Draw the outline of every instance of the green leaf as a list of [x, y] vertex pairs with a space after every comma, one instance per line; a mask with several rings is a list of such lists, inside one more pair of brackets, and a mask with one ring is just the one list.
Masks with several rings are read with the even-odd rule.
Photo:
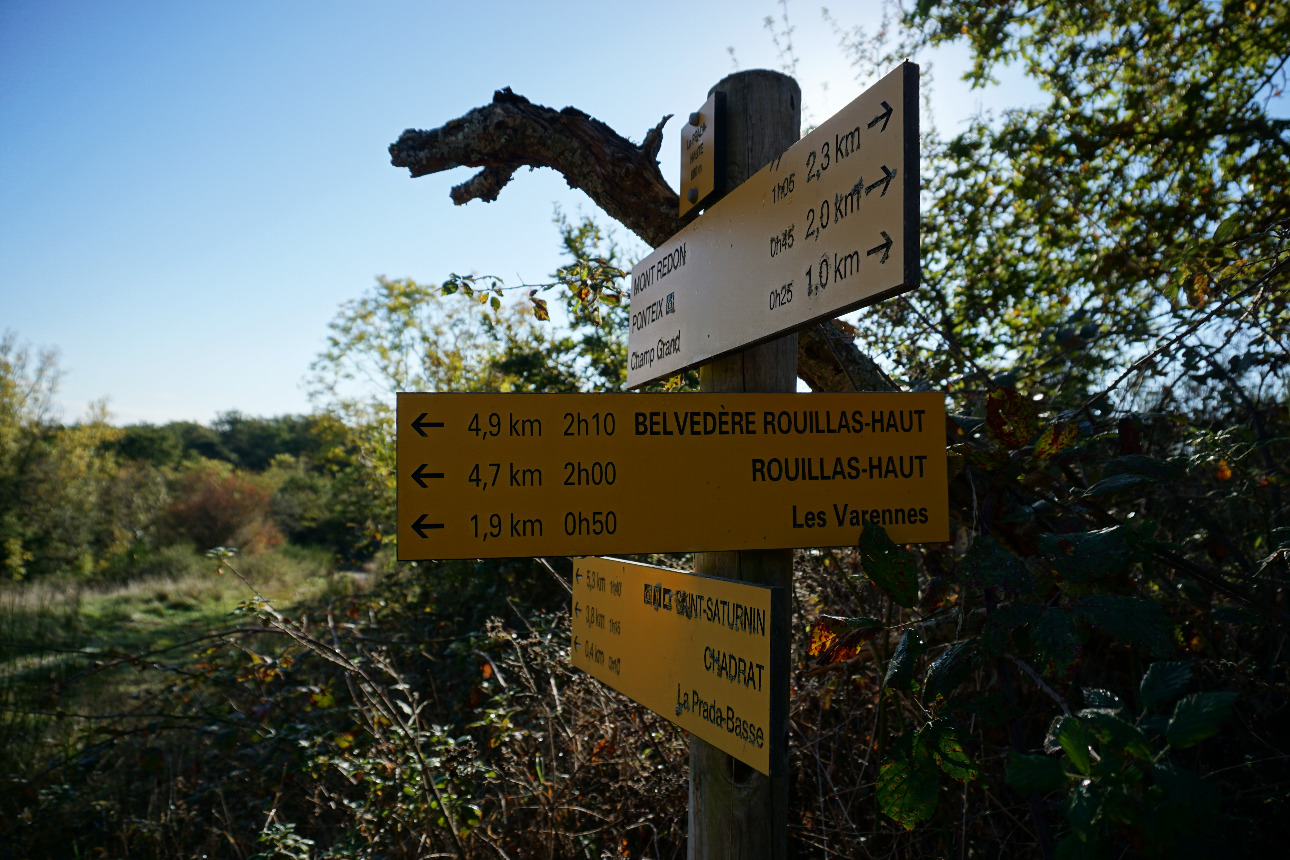
[[490, 297], [490, 305], [495, 312], [500, 310], [502, 305], [501, 300], [495, 295]]
[[1145, 734], [1137, 727], [1127, 722], [1112, 712], [1099, 709], [1084, 709], [1076, 715], [1083, 720], [1085, 728], [1104, 747], [1128, 753], [1138, 759], [1149, 760], [1153, 757], [1150, 744]]
[[865, 525], [857, 545], [863, 562], [863, 568], [873, 582], [881, 588], [899, 605], [906, 608], [915, 606], [918, 596], [917, 566], [914, 557], [907, 549], [892, 542], [882, 527], [871, 523]]
[[1171, 762], [1163, 762], [1154, 766], [1153, 771], [1154, 783], [1163, 790], [1168, 801], [1177, 806], [1190, 817], [1205, 819], [1217, 814], [1220, 801], [1219, 791], [1207, 784], [1196, 774]]
[[1085, 838], [1091, 835], [1089, 831], [1097, 820], [1101, 811], [1103, 791], [1098, 784], [1086, 781], [1075, 788], [1068, 798], [1064, 810], [1067, 820], [1078, 833]]
[[1110, 496], [1143, 484], [1150, 483], [1150, 479], [1144, 476], [1132, 474], [1121, 474], [1101, 479], [1084, 491], [1084, 495], [1092, 497]]
[[1181, 470], [1164, 460], [1137, 454], [1131, 454], [1112, 459], [1103, 466], [1101, 479], [1085, 491], [1086, 496], [1109, 496], [1145, 484], [1175, 481], [1182, 476]]
[[1224, 219], [1215, 230], [1213, 237], [1214, 241], [1219, 242], [1224, 242], [1230, 239], [1239, 225], [1239, 222], [1235, 216]]
[[1033, 601], [1016, 600], [998, 608], [989, 615], [981, 633], [981, 645], [988, 653], [998, 654], [1006, 650], [1012, 634], [1025, 625], [1036, 623], [1044, 612], [1043, 606]]
[[1073, 619], [1066, 610], [1056, 607], [1046, 609], [1030, 632], [1031, 643], [1035, 646], [1037, 659], [1041, 662], [1046, 672], [1057, 674], [1064, 673], [1073, 666], [1080, 657], [1081, 649], [1081, 641]]
[[1192, 670], [1187, 663], [1159, 661], [1152, 664], [1144, 675], [1140, 683], [1139, 693], [1142, 709], [1149, 709], [1172, 700], [1183, 694], [1192, 680]]
[[1073, 582], [1085, 582], [1118, 576], [1124, 573], [1135, 559], [1134, 554], [1128, 549], [1128, 531], [1119, 525], [1105, 529], [1084, 533], [1054, 534], [1041, 534], [1039, 540], [1040, 550], [1052, 563], [1054, 568], [1063, 579]]
[[960, 569], [962, 575], [966, 577], [969, 583], [977, 587], [996, 587], [1012, 592], [1024, 591], [1034, 585], [1034, 577], [1019, 558], [990, 535], [982, 535], [976, 539], [962, 561]]
[[1059, 760], [1040, 754], [1033, 755], [1020, 753], [1010, 749], [1006, 771], [1006, 782], [1023, 795], [1038, 793], [1042, 794], [1062, 787], [1066, 784], [1067, 778]]
[[966, 640], [950, 646], [929, 668], [924, 683], [922, 701], [925, 706], [932, 706], [949, 695], [965, 679], [970, 670], [975, 640]]
[[1075, 716], [1061, 715], [1052, 720], [1045, 742], [1045, 752], [1052, 752], [1059, 748], [1063, 750], [1077, 770], [1088, 775], [1091, 765], [1091, 758], [1088, 734], [1083, 723]]
[[1103, 710], [1118, 714], [1126, 710], [1125, 706], [1121, 699], [1113, 693], [1104, 689], [1094, 688], [1084, 688], [1083, 692], [1086, 708], [1092, 709]]
[[883, 812], [908, 830], [931, 817], [936, 807], [939, 787], [935, 769], [928, 767], [918, 766], [905, 755], [881, 765], [876, 788], [876, 797]]
[[959, 738], [956, 730], [942, 721], [937, 721], [920, 733], [919, 738], [924, 749], [946, 775], [961, 782], [971, 781], [978, 776], [978, 769], [971, 761]]
[[1104, 464], [1102, 471], [1103, 478], [1124, 474], [1141, 476], [1154, 481], [1163, 482], [1178, 480], [1183, 474], [1177, 467], [1167, 461], [1139, 454], [1130, 454], [1111, 459]]
[[913, 673], [919, 659], [925, 651], [925, 644], [917, 631], [907, 630], [901, 637], [889, 663], [883, 684], [891, 689], [910, 690], [913, 684]]
[[1106, 594], [1095, 594], [1081, 597], [1073, 604], [1077, 616], [1093, 627], [1123, 642], [1141, 647], [1149, 656], [1168, 657], [1173, 653], [1172, 625], [1162, 607], [1154, 601], [1130, 595]]
[[1178, 749], [1187, 748], [1217, 733], [1222, 723], [1230, 718], [1233, 703], [1237, 697], [1236, 692], [1204, 692], [1190, 695], [1180, 700], [1176, 705], [1166, 732], [1166, 738], [1171, 746]]

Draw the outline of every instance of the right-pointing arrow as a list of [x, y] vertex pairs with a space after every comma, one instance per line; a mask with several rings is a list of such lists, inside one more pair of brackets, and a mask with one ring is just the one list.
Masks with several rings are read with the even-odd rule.
[[885, 100], [880, 103], [885, 110], [869, 122], [867, 127], [871, 128], [882, 121], [882, 127], [879, 129], [880, 133], [884, 131], [893, 112], [892, 108]]
[[884, 239], [883, 243], [868, 250], [865, 256], [871, 256], [880, 252], [882, 256], [878, 262], [883, 265], [888, 259], [890, 249], [893, 245], [893, 241], [889, 235], [884, 231], [879, 231]]
[[895, 169], [889, 169], [885, 164], [880, 167], [884, 174], [883, 178], [876, 181], [866, 187], [864, 192], [867, 194], [871, 192], [880, 185], [883, 186], [880, 196], [885, 196], [891, 183], [892, 179], [896, 176], [898, 171]]

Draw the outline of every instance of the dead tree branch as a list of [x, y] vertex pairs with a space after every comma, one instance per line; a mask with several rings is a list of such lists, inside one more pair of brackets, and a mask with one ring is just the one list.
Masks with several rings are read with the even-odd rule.
[[[648, 132], [639, 146], [618, 134], [607, 125], [570, 106], [558, 111], [532, 102], [506, 88], [496, 92], [492, 102], [430, 131], [406, 130], [389, 149], [393, 166], [407, 168], [415, 178], [463, 166], [482, 168], [478, 174], [450, 191], [457, 206], [476, 199], [492, 202], [520, 167], [547, 167], [558, 171], [570, 186], [584, 191], [600, 208], [654, 248], [664, 243], [684, 225], [678, 216], [678, 197], [663, 178], [657, 162], [667, 116]], [[850, 333], [834, 322], [811, 327], [799, 335], [798, 375], [815, 391], [890, 390], [895, 387], [875, 363], [857, 348]]]
[[648, 132], [639, 147], [605, 124], [570, 106], [559, 111], [533, 103], [507, 88], [495, 92], [492, 102], [430, 131], [406, 130], [389, 149], [394, 167], [407, 167], [414, 178], [462, 166], [483, 168], [479, 174], [452, 190], [452, 199], [458, 206], [475, 199], [494, 201], [501, 189], [520, 167], [549, 167], [559, 172], [571, 187], [583, 190], [597, 205], [653, 247], [664, 242], [680, 228], [677, 196], [663, 178], [657, 159], [666, 117]]

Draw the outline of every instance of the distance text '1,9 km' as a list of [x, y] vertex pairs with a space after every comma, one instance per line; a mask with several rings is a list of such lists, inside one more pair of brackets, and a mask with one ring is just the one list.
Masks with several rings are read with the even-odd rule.
[[766, 394], [399, 394], [397, 407], [398, 556], [401, 560], [608, 554], [851, 545], [868, 522], [881, 524], [897, 543], [941, 541], [949, 538], [944, 400], [936, 393]]
[[632, 269], [628, 385], [633, 388], [666, 377], [775, 336], [917, 287], [919, 280], [918, 66], [906, 62], [724, 197]]

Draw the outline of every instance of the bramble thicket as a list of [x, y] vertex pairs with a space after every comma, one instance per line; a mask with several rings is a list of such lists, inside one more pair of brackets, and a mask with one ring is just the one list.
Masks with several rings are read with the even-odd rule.
[[[931, 390], [946, 395], [952, 541], [904, 547], [868, 526], [851, 546], [796, 551], [790, 710], [789, 851], [799, 856], [1269, 857], [1288, 837], [1287, 674], [1290, 434], [1290, 121], [1283, 114], [1290, 8], [1262, 2], [918, 3], [894, 7], [879, 34], [838, 28], [841, 46], [864, 81], [932, 46], [961, 42], [972, 51], [972, 80], [1025, 74], [1042, 88], [1040, 104], [984, 113], [948, 138], [923, 125], [921, 288], [802, 334], [798, 375], [816, 390]], [[453, 274], [437, 285], [384, 277], [338, 311], [310, 379], [315, 414], [261, 419], [228, 412], [212, 425], [112, 426], [104, 409], [67, 424], [52, 411], [58, 361], [8, 333], [0, 343], [0, 857], [681, 857], [685, 851], [687, 739], [677, 728], [569, 667], [568, 559], [395, 563], [393, 555], [395, 391], [621, 391], [625, 382], [626, 272], [643, 247], [596, 217], [556, 217], [565, 263], [547, 284], [512, 286], [490, 276]], [[658, 128], [638, 147], [600, 126], [577, 161], [553, 153], [585, 114], [541, 108], [507, 90], [442, 133], [408, 132], [390, 152], [416, 176], [469, 162], [471, 128], [564, 122], [546, 135], [514, 135], [453, 198], [495, 200], [519, 166], [554, 166], [627, 230], [654, 246], [674, 231], [676, 198], [657, 178]], [[767, 22], [792, 69], [788, 16]], [[628, 200], [596, 176], [605, 163], [620, 167]], [[640, 559], [685, 568], [686, 556]]]

